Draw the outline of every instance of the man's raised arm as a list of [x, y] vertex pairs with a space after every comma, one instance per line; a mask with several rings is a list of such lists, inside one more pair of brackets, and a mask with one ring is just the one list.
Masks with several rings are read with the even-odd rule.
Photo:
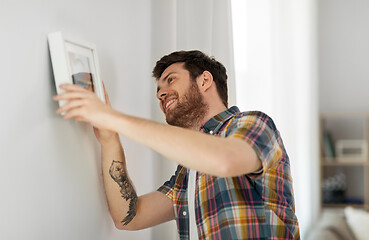
[[[146, 146], [165, 156], [169, 159], [185, 167], [220, 177], [232, 177], [254, 172], [261, 168], [261, 162], [250, 145], [241, 139], [231, 138], [221, 138], [212, 136], [188, 129], [158, 123], [120, 113], [110, 108], [99, 99], [95, 94], [75, 85], [65, 84], [60, 87], [68, 92], [55, 96], [53, 100], [68, 100], [67, 104], [57, 110], [57, 113], [66, 112], [64, 119], [74, 118], [75, 120], [88, 122], [98, 128], [107, 129], [118, 132], [134, 141]], [[113, 155], [110, 164], [113, 160], [117, 161]]]

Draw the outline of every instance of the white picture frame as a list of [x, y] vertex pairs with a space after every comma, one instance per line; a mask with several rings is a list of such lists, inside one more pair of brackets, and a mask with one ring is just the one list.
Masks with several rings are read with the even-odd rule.
[[[64, 35], [60, 32], [55, 32], [48, 34], [48, 39], [49, 47], [57, 94], [60, 94], [66, 91], [59, 88], [59, 85], [68, 83], [71, 84], [78, 84], [91, 91], [93, 91], [105, 104], [105, 98], [103, 86], [100, 76], [100, 71], [97, 52], [95, 44], [79, 39]], [[63, 106], [67, 101], [63, 100], [59, 102], [59, 106]]]

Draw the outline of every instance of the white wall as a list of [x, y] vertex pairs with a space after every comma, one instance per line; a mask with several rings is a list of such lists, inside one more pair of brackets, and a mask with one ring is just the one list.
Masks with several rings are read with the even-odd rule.
[[323, 1], [318, 1], [319, 11], [319, 52], [320, 104], [321, 111], [369, 111], [369, 13], [369, 1], [365, 0], [325, 0]]
[[[101, 177], [99, 146], [93, 135], [91, 126], [70, 121], [64, 121], [54, 113], [58, 106], [51, 99], [55, 92], [52, 72], [47, 43], [47, 33], [59, 30], [97, 44], [102, 78], [106, 84], [113, 106], [118, 109], [137, 116], [151, 118], [151, 91], [152, 93], [150, 27], [151, 1], [113, 1], [83, 0], [73, 1], [21, 0], [17, 1], [0, 0], [0, 71], [1, 75], [0, 102], [1, 116], [0, 133], [1, 164], [0, 171], [0, 239], [70, 239], [151, 239], [151, 230], [136, 232], [120, 232], [115, 229], [108, 213]], [[130, 175], [139, 194], [154, 190], [151, 151], [123, 138]]]

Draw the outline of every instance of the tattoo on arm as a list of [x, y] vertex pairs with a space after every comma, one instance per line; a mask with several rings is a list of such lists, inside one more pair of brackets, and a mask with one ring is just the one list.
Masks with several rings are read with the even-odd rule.
[[128, 223], [132, 221], [136, 214], [138, 198], [136, 193], [132, 185], [129, 180], [128, 176], [125, 169], [125, 165], [124, 162], [114, 161], [114, 159], [109, 170], [110, 175], [113, 179], [119, 185], [121, 189], [120, 192], [125, 200], [130, 201], [129, 204], [129, 209], [127, 212], [127, 216], [120, 222], [124, 224], [122, 225], [127, 225]]

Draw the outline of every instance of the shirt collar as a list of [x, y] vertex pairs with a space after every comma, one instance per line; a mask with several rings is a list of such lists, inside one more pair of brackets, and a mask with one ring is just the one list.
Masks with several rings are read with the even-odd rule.
[[240, 111], [237, 106], [232, 106], [232, 107], [216, 115], [212, 118], [210, 119], [206, 122], [200, 127], [200, 131], [206, 133], [215, 134], [221, 127], [224, 123], [225, 122], [240, 112]]

